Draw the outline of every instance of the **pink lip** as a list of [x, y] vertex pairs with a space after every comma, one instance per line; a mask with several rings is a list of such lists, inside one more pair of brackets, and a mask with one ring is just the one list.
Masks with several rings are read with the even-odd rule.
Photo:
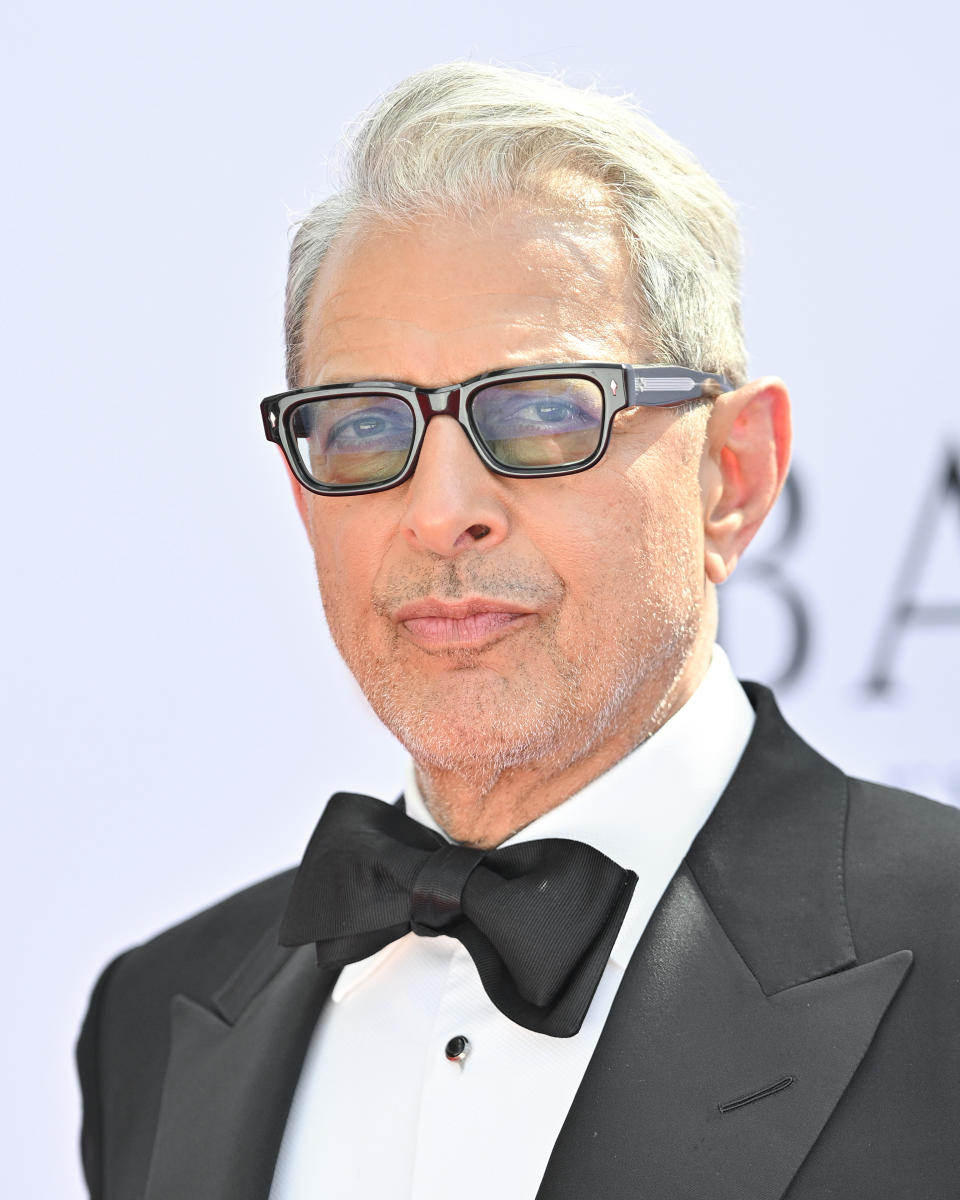
[[491, 642], [534, 616], [534, 611], [511, 602], [484, 598], [478, 598], [456, 601], [444, 601], [428, 598], [401, 607], [393, 616], [394, 621], [401, 626], [414, 642], [422, 647], [435, 649], [448, 648], [476, 647]]

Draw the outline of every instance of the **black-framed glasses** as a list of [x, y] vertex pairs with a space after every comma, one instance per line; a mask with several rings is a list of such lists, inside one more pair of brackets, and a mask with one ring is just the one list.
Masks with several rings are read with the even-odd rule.
[[560, 476], [586, 470], [599, 460], [608, 446], [614, 414], [628, 407], [673, 407], [698, 398], [713, 398], [733, 387], [723, 376], [680, 366], [576, 362], [486, 372], [462, 383], [438, 388], [421, 388], [405, 383], [368, 381], [303, 388], [267, 397], [260, 404], [266, 438], [280, 445], [296, 478], [307, 490], [324, 495], [357, 495], [385, 490], [400, 484], [414, 472], [428, 421], [440, 415], [456, 418], [482, 461], [492, 472], [509, 477]]

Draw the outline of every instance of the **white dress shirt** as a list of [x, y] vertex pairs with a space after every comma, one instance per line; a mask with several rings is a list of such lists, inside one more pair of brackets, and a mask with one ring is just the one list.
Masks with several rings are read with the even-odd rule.
[[[503, 843], [509, 845], [537, 838], [558, 837], [585, 841], [640, 877], [628, 911], [581, 1031], [572, 1038], [556, 1038], [526, 1030], [503, 1016], [486, 996], [471, 958], [459, 942], [447, 936], [423, 938], [411, 933], [342, 972], [312, 1037], [287, 1122], [269, 1200], [490, 1200], [490, 1176], [482, 1162], [497, 1161], [497, 1200], [533, 1200], [556, 1139], [600, 1035], [625, 968], [663, 892], [719, 798], [743, 752], [753, 726], [753, 712], [720, 647], [694, 695], [647, 741], [578, 793]], [[438, 830], [421, 796], [410, 763], [405, 790], [407, 814]], [[447, 1042], [458, 1035], [468, 1039], [467, 1057], [453, 1063], [444, 1055]]]

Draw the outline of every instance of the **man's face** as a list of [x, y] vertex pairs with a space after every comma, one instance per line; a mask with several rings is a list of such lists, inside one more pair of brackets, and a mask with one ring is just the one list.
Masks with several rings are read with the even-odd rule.
[[[454, 771], [481, 788], [510, 768], [558, 771], [616, 740], [631, 749], [676, 701], [676, 686], [693, 646], [703, 639], [703, 520], [698, 479], [703, 426], [700, 415], [639, 408], [618, 416], [605, 458], [585, 472], [561, 478], [509, 479], [486, 469], [453, 417], [436, 417], [427, 429], [416, 472], [405, 484], [379, 494], [345, 497], [299, 494], [329, 626], [341, 653], [378, 714], [426, 770]], [[428, 219], [401, 231], [365, 227], [336, 241], [316, 280], [306, 318], [302, 385], [388, 379], [429, 387], [455, 383], [491, 369], [579, 360], [644, 362], [644, 341], [631, 291], [626, 248], [610, 215], [596, 205], [573, 209], [518, 202], [480, 222]]]

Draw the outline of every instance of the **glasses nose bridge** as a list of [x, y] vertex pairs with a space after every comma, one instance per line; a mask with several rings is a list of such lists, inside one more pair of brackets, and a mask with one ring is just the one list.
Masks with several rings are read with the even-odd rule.
[[446, 386], [434, 388], [416, 388], [415, 392], [422, 419], [421, 431], [414, 452], [414, 459], [419, 458], [419, 451], [431, 420], [438, 416], [449, 416], [457, 421], [471, 446], [485, 464], [490, 465], [466, 417], [465, 402], [469, 397], [469, 389], [465, 389], [460, 383]]
[[416, 388], [416, 395], [425, 426], [434, 416], [447, 415], [459, 420], [461, 405], [461, 388], [459, 384], [435, 388]]

